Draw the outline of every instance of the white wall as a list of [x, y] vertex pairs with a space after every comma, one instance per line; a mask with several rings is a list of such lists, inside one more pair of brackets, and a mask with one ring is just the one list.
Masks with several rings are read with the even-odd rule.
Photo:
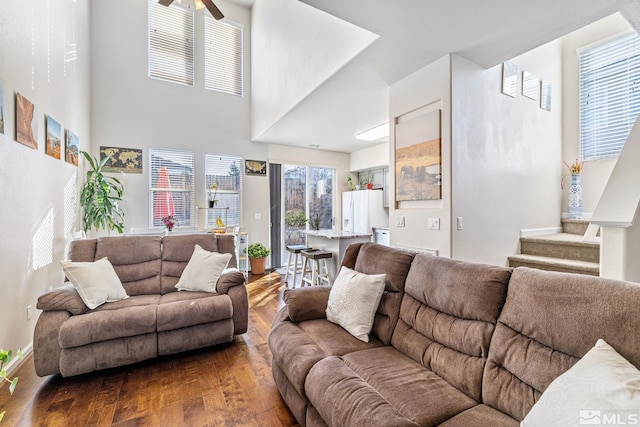
[[[390, 194], [390, 242], [392, 246], [398, 246], [437, 250], [440, 256], [451, 256], [450, 220], [451, 216], [451, 80], [450, 54], [440, 59], [396, 83], [390, 87], [390, 123], [394, 123], [400, 117], [422, 108], [429, 110], [436, 108], [441, 109], [442, 169], [442, 200], [434, 201], [393, 203], [393, 190]], [[395, 134], [393, 128], [390, 137], [390, 184], [392, 190], [395, 185]], [[430, 217], [440, 218], [440, 231], [428, 230], [428, 221]], [[405, 227], [397, 227], [399, 217], [404, 217]]]
[[[37, 297], [49, 287], [61, 285], [63, 277], [58, 261], [64, 258], [66, 241], [65, 236], [77, 226], [75, 197], [82, 170], [74, 166], [45, 154], [45, 115], [50, 115], [65, 128], [69, 128], [79, 137], [82, 150], [90, 144], [89, 97], [89, 0], [25, 1], [5, 0], [0, 3], [0, 80], [4, 81], [5, 133], [0, 135], [0, 187], [1, 191], [0, 216], [2, 220], [2, 240], [0, 244], [0, 325], [0, 348], [15, 349], [30, 345], [38, 312], [35, 308]], [[19, 92], [35, 104], [37, 110], [38, 140], [39, 148], [35, 150], [15, 142], [15, 92]], [[27, 322], [26, 305], [33, 305], [34, 316]]]
[[374, 168], [387, 167], [389, 164], [389, 160], [390, 150], [388, 141], [367, 148], [352, 152], [350, 155], [349, 168], [350, 171], [361, 171]]
[[252, 48], [252, 60], [256, 69], [261, 71], [252, 76], [253, 96], [252, 136], [256, 139], [266, 130], [377, 38], [376, 35], [356, 26], [296, 0], [270, 0], [255, 2], [252, 9], [253, 29]]
[[[560, 203], [561, 199], [560, 180], [562, 169], [561, 148], [562, 109], [561, 41], [555, 41], [513, 59], [518, 68], [518, 93], [515, 99], [501, 93], [502, 65], [487, 70], [455, 54], [452, 59], [452, 144], [453, 172], [452, 220], [453, 258], [506, 266], [507, 256], [518, 252], [520, 230], [560, 226]], [[522, 71], [528, 71], [552, 84], [552, 103], [550, 112], [540, 109], [539, 103], [521, 95]], [[463, 217], [463, 230], [456, 230], [456, 217]]]
[[[620, 14], [616, 13], [563, 37], [563, 102], [562, 106], [563, 118], [563, 160], [570, 164], [579, 158], [579, 81], [578, 77], [579, 71], [577, 49], [585, 47], [609, 38], [625, 31], [631, 31], [632, 27]], [[587, 219], [593, 213], [616, 162], [616, 159], [607, 159], [587, 162], [581, 174], [581, 184], [583, 192], [583, 210]], [[568, 189], [570, 186], [566, 185], [562, 200], [562, 211], [567, 212]], [[566, 178], [565, 183], [569, 183], [570, 178]]]

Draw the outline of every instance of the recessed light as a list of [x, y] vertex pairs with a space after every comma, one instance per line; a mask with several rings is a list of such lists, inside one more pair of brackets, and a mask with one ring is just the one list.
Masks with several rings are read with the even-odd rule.
[[389, 134], [389, 126], [388, 121], [375, 127], [359, 133], [355, 135], [357, 139], [369, 141], [374, 141], [379, 140], [383, 138], [388, 138]]

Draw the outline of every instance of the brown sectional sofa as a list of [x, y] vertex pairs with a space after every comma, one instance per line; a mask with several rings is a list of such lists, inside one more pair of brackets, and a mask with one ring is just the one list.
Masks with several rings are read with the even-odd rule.
[[[248, 297], [243, 274], [236, 270], [222, 275], [217, 284], [218, 293], [177, 291], [175, 287], [197, 244], [207, 251], [235, 254], [233, 235], [192, 234], [160, 237], [152, 236], [123, 236], [72, 241], [69, 251], [69, 260], [79, 262], [92, 262], [107, 256], [130, 298], [106, 303], [92, 310], [88, 309], [73, 286], [69, 284], [40, 296], [37, 306], [42, 312], [37, 322], [34, 334], [34, 361], [37, 374], [42, 376], [60, 373], [65, 377], [133, 363], [155, 357], [232, 341], [234, 336], [246, 332], [248, 324]], [[227, 267], [236, 267], [236, 260], [234, 255]]]
[[640, 366], [640, 341], [637, 334], [640, 321], [640, 285], [566, 273], [547, 272], [525, 268], [512, 269], [470, 263], [420, 254], [416, 255], [371, 243], [350, 245], [341, 264], [366, 274], [387, 273], [385, 292], [378, 309], [368, 343], [357, 340], [339, 326], [326, 320], [324, 313], [330, 289], [322, 287], [285, 290], [285, 305], [275, 317], [268, 341], [273, 355], [273, 377], [285, 401], [301, 426], [517, 426], [552, 381], [572, 366], [602, 337], [635, 366]]

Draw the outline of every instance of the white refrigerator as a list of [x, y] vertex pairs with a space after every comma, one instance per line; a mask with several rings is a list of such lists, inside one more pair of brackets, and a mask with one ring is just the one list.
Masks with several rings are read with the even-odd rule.
[[342, 230], [345, 232], [369, 234], [373, 234], [372, 227], [387, 227], [389, 223], [388, 211], [384, 208], [383, 201], [383, 190], [360, 190], [356, 191], [342, 192]]

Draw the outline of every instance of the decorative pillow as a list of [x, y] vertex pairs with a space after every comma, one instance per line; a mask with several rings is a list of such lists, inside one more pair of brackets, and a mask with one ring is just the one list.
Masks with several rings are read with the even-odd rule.
[[227, 253], [210, 252], [196, 244], [192, 255], [179, 280], [175, 286], [178, 290], [185, 291], [194, 291], [217, 292], [216, 285], [220, 276], [227, 266], [232, 256], [231, 254]]
[[369, 342], [369, 334], [371, 330], [377, 309], [384, 291], [386, 274], [366, 275], [343, 266], [340, 271], [330, 291], [326, 311], [326, 316], [328, 320], [341, 326], [356, 338], [365, 342]]
[[60, 262], [66, 276], [75, 286], [82, 300], [89, 309], [93, 309], [107, 302], [114, 302], [128, 297], [124, 288], [112, 265], [106, 257], [94, 262], [80, 262], [62, 261]]
[[588, 352], [574, 366], [558, 377], [551, 383], [521, 423], [521, 427], [538, 426], [572, 426], [582, 424], [601, 424], [605, 417], [628, 413], [637, 414], [640, 403], [640, 371], [600, 338], [594, 347]]

